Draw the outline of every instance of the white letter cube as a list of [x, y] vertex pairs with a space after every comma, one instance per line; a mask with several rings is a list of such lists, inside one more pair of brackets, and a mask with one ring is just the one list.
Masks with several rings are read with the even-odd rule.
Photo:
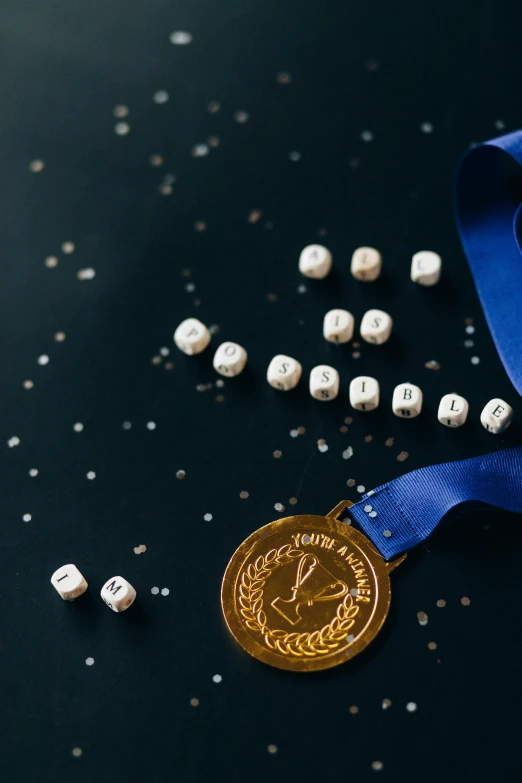
[[115, 612], [123, 612], [131, 606], [136, 597], [136, 591], [129, 582], [120, 576], [115, 576], [108, 580], [102, 588], [100, 594], [104, 602]]
[[323, 335], [327, 341], [337, 343], [345, 343], [350, 341], [353, 337], [354, 325], [354, 317], [349, 311], [341, 309], [333, 309], [326, 313], [323, 323]]
[[247, 361], [247, 353], [245, 349], [237, 343], [231, 342], [225, 342], [220, 345], [215, 354], [213, 360], [214, 369], [223, 376], [233, 377], [239, 375], [243, 370]]
[[267, 379], [269, 384], [275, 388], [286, 391], [294, 388], [299, 382], [302, 372], [302, 366], [297, 360], [285, 355], [276, 355], [270, 362], [267, 372]]
[[339, 373], [332, 367], [325, 365], [320, 365], [313, 368], [310, 374], [309, 386], [311, 396], [316, 399], [324, 401], [331, 400], [337, 397], [339, 390]]
[[392, 320], [390, 316], [383, 311], [376, 309], [372, 309], [365, 313], [362, 320], [360, 330], [361, 335], [365, 341], [375, 344], [383, 344], [389, 339], [392, 329]]
[[485, 429], [494, 434], [499, 434], [505, 431], [511, 423], [513, 418], [513, 410], [509, 404], [499, 398], [493, 398], [485, 406], [481, 414], [480, 420]]
[[376, 249], [369, 247], [360, 247], [355, 250], [352, 256], [351, 265], [351, 272], [354, 277], [361, 281], [373, 281], [377, 279], [381, 273], [382, 263], [382, 258], [380, 253]]
[[320, 279], [325, 277], [329, 274], [332, 264], [332, 256], [330, 252], [327, 248], [320, 245], [309, 245], [302, 250], [299, 260], [299, 270], [305, 277]]
[[431, 286], [436, 284], [439, 280], [441, 269], [441, 258], [437, 253], [430, 251], [420, 251], [412, 256], [411, 275], [412, 281], [424, 286]]
[[350, 384], [349, 391], [349, 397], [351, 406], [357, 410], [368, 411], [377, 408], [379, 404], [380, 392], [379, 384], [377, 380], [368, 376], [360, 376], [353, 379]]
[[392, 400], [392, 408], [395, 415], [400, 417], [409, 418], [413, 418], [419, 415], [422, 409], [423, 395], [421, 389], [416, 385], [408, 383], [402, 383], [395, 387]]
[[438, 419], [440, 423], [448, 427], [456, 428], [462, 426], [465, 422], [467, 418], [469, 409], [469, 405], [466, 399], [459, 395], [455, 394], [447, 394], [442, 397], [439, 405], [438, 414]]
[[195, 318], [188, 318], [181, 323], [177, 328], [174, 334], [174, 342], [181, 351], [188, 355], [193, 355], [198, 354], [204, 350], [210, 342], [211, 336], [209, 331], [205, 325]]
[[54, 572], [51, 578], [51, 582], [62, 598], [62, 599], [71, 601], [83, 594], [87, 590], [88, 585], [85, 579], [77, 567], [73, 564], [69, 564], [60, 568]]

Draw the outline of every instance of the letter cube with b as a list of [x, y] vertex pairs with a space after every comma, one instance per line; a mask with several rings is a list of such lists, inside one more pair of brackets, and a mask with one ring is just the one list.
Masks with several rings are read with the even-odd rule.
[[379, 384], [377, 380], [368, 376], [360, 376], [353, 379], [350, 384], [349, 391], [349, 397], [351, 406], [357, 410], [368, 411], [377, 408], [379, 404], [380, 392]]
[[354, 317], [349, 311], [341, 309], [333, 309], [326, 313], [323, 323], [323, 335], [327, 341], [335, 343], [345, 343], [350, 341], [353, 337], [354, 325]]
[[233, 342], [225, 342], [220, 345], [215, 354], [213, 360], [214, 369], [223, 376], [231, 377], [239, 375], [243, 370], [247, 361], [247, 351], [241, 346]]
[[363, 339], [368, 342], [374, 344], [383, 344], [389, 339], [392, 329], [392, 320], [390, 316], [383, 311], [376, 309], [372, 309], [365, 313], [361, 322], [360, 332]]
[[280, 390], [287, 391], [293, 389], [299, 382], [302, 372], [302, 367], [300, 363], [291, 357], [284, 355], [276, 355], [270, 362], [267, 372], [267, 379], [269, 384], [273, 387]]
[[332, 264], [332, 256], [329, 250], [323, 246], [314, 244], [306, 247], [302, 250], [299, 260], [299, 270], [305, 277], [320, 279], [324, 278], [329, 274]]
[[122, 612], [129, 608], [136, 598], [136, 591], [129, 582], [120, 576], [115, 576], [108, 580], [102, 588], [100, 593], [101, 597], [106, 604], [110, 608], [115, 612]]
[[423, 395], [421, 389], [416, 385], [408, 383], [402, 383], [395, 387], [392, 400], [392, 406], [393, 412], [396, 416], [406, 418], [413, 418], [419, 415], [422, 409]]
[[441, 269], [441, 258], [437, 253], [430, 251], [420, 251], [412, 256], [411, 275], [412, 281], [424, 286], [431, 286], [436, 284], [439, 280]]
[[51, 582], [57, 591], [64, 600], [72, 601], [81, 595], [86, 591], [88, 586], [87, 582], [77, 567], [73, 564], [68, 564], [55, 571], [51, 578]]
[[351, 265], [351, 273], [357, 280], [369, 282], [375, 280], [380, 276], [382, 265], [382, 258], [380, 253], [376, 249], [369, 247], [360, 247], [355, 250], [352, 256]]
[[183, 352], [188, 355], [193, 355], [201, 353], [209, 344], [211, 337], [210, 333], [205, 325], [195, 318], [188, 318], [181, 323], [177, 328], [174, 334], [174, 341], [177, 347]]
[[339, 390], [339, 373], [332, 367], [325, 365], [320, 365], [313, 368], [310, 375], [309, 387], [311, 396], [322, 401], [332, 400], [337, 397]]
[[438, 414], [438, 419], [440, 423], [447, 427], [456, 428], [462, 426], [465, 422], [467, 418], [469, 409], [469, 405], [466, 399], [457, 394], [447, 394], [442, 397], [439, 405]]
[[499, 434], [505, 431], [511, 424], [513, 417], [513, 410], [511, 406], [503, 400], [499, 398], [494, 398], [485, 405], [480, 418], [483, 426], [486, 430], [494, 434]]

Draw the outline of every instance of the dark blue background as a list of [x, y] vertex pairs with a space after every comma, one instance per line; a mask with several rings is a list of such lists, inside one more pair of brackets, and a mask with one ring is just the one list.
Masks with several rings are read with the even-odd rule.
[[[483, 405], [495, 395], [522, 409], [494, 350], [460, 246], [452, 213], [452, 179], [457, 160], [470, 144], [521, 125], [519, 36], [521, 11], [515, 2], [249, 1], [200, 2], [46, 0], [2, 5], [0, 120], [0, 263], [1, 449], [0, 466], [2, 769], [10, 783], [193, 781], [385, 780], [520, 781], [520, 520], [512, 514], [478, 513], [438, 532], [393, 575], [393, 609], [382, 636], [353, 663], [309, 677], [273, 670], [251, 659], [228, 637], [219, 608], [220, 579], [231, 553], [250, 532], [278, 516], [273, 504], [285, 503], [286, 513], [327, 513], [341, 498], [358, 499], [349, 477], [369, 488], [408, 470], [438, 461], [469, 457], [521, 441], [517, 424], [502, 438], [485, 433], [478, 419]], [[341, 305], [357, 317], [375, 305], [393, 314], [394, 337], [382, 348], [363, 344], [355, 360], [352, 347], [327, 345], [320, 332], [324, 311]], [[228, 338], [244, 344], [250, 355], [245, 375], [202, 392], [195, 387], [217, 380], [211, 365], [213, 348]], [[184, 357], [171, 342], [176, 325], [191, 314], [220, 328], [210, 348], [198, 358]], [[269, 359], [281, 351], [301, 360], [305, 376], [297, 390], [283, 396], [263, 380]], [[305, 281], [296, 270], [300, 248], [318, 240], [333, 251], [335, 270], [326, 281]], [[91, 584], [88, 593], [74, 604], [62, 603], [48, 582], [54, 569], [68, 561], [76, 563]], [[358, 374], [372, 374], [381, 382], [382, 404], [375, 414], [354, 413], [348, 404], [348, 381]], [[313, 365], [330, 362], [341, 371], [342, 394], [326, 406], [308, 396], [307, 375]], [[436, 288], [426, 290], [409, 282], [410, 256], [424, 247], [441, 253], [444, 277]], [[390, 412], [393, 387], [404, 380], [420, 384], [425, 396], [423, 414], [414, 421], [400, 421]], [[377, 284], [360, 284], [349, 273], [349, 256], [362, 243], [382, 251], [385, 271]], [[98, 599], [101, 585], [114, 574], [124, 575], [138, 590], [137, 604], [119, 617]], [[455, 390], [470, 401], [467, 426], [453, 432], [436, 422], [439, 398]], [[115, 135], [114, 105], [130, 107], [128, 136]], [[217, 135], [221, 145], [204, 158], [193, 158], [191, 148]], [[161, 345], [170, 347], [174, 370], [150, 364]], [[194, 40], [188, 47], [169, 44], [171, 30], [189, 30]], [[177, 175], [170, 197], [157, 192], [166, 172]], [[466, 318], [474, 318], [474, 348], [464, 348]], [[95, 267], [95, 280], [79, 282], [76, 271]], [[156, 106], [152, 94], [166, 88], [170, 101]], [[33, 175], [29, 162], [44, 159], [45, 171]], [[165, 156], [161, 169], [148, 164], [152, 153]], [[151, 586], [169, 587], [169, 597], [151, 595]], [[73, 255], [59, 253], [66, 240], [76, 243]], [[59, 257], [57, 269], [44, 267], [45, 256]], [[291, 72], [292, 84], [277, 83], [280, 71]], [[248, 111], [248, 123], [234, 122], [236, 110]], [[247, 220], [253, 208], [264, 213], [254, 225]], [[217, 115], [206, 110], [214, 99], [222, 105]], [[346, 416], [354, 417], [347, 433], [339, 432]], [[37, 366], [40, 353], [51, 356], [48, 366]], [[300, 425], [307, 432], [295, 439], [288, 433]], [[428, 613], [428, 625], [418, 625], [418, 611]], [[355, 449], [350, 461], [341, 458], [348, 444]], [[68, 335], [62, 344], [52, 339], [59, 329]], [[22, 443], [10, 449], [6, 441], [16, 434]], [[325, 438], [329, 451], [319, 453], [317, 439]], [[143, 542], [148, 550], [137, 557], [132, 549]], [[424, 367], [432, 359], [441, 363], [438, 372]], [[422, 122], [433, 122], [433, 133], [421, 132]]]

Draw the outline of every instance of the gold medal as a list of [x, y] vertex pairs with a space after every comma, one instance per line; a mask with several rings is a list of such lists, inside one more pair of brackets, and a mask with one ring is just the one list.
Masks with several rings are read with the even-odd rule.
[[362, 533], [338, 519], [339, 515], [353, 504], [349, 501], [343, 501], [326, 516], [304, 515], [288, 517], [270, 523], [250, 535], [237, 549], [227, 566], [222, 585], [222, 608], [229, 629], [236, 640], [248, 653], [266, 663], [279, 668], [300, 671], [313, 671], [333, 667], [353, 657], [367, 646], [378, 633], [388, 614], [391, 597], [389, 573], [405, 558], [404, 554], [392, 562], [385, 561], [374, 545]]

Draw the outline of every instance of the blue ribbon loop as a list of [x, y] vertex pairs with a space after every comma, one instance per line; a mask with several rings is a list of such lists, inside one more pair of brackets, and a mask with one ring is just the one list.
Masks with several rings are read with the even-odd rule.
[[[456, 177], [455, 206], [458, 228], [485, 315], [500, 356], [508, 375], [518, 392], [522, 395], [522, 330], [519, 314], [522, 303], [522, 206], [514, 198], [509, 169], [514, 163], [522, 166], [522, 130], [489, 141], [470, 150], [462, 159]], [[522, 445], [460, 462], [446, 463], [419, 469], [381, 486], [350, 509], [350, 514], [387, 560], [423, 541], [449, 512], [464, 512], [470, 505], [491, 506], [522, 513]]]

